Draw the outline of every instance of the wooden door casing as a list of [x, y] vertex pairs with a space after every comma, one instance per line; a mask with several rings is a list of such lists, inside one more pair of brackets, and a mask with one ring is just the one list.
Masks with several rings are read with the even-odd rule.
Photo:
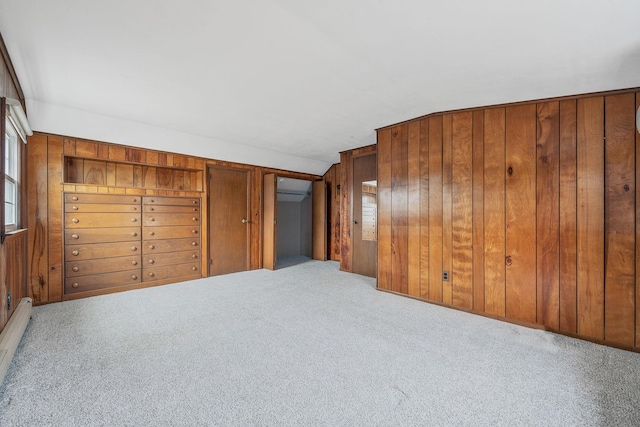
[[312, 258], [315, 260], [325, 261], [327, 258], [327, 232], [326, 228], [327, 224], [327, 187], [325, 181], [314, 181], [312, 185]]
[[265, 174], [263, 178], [263, 193], [264, 197], [263, 214], [263, 267], [270, 270], [275, 270], [277, 259], [277, 176], [274, 174]]

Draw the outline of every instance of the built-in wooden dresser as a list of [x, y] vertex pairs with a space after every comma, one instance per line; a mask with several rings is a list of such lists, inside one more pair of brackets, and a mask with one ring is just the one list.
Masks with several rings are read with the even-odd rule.
[[200, 198], [154, 197], [143, 197], [143, 281], [165, 280], [175, 278], [186, 280], [201, 277], [200, 268]]
[[65, 294], [69, 295], [122, 287], [128, 289], [134, 288], [142, 282], [152, 282], [147, 285], [182, 281], [201, 277], [200, 266], [200, 198], [160, 197], [74, 193], [64, 193], [65, 205], [64, 231], [65, 245]]

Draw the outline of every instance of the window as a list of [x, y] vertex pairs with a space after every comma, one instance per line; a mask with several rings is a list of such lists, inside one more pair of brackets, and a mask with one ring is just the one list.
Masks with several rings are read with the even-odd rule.
[[18, 144], [18, 134], [12, 120], [8, 116], [5, 125], [5, 146], [4, 154], [5, 176], [5, 232], [18, 230], [19, 220], [19, 213], [20, 177], [19, 158], [20, 148]]
[[20, 208], [21, 204], [21, 179], [22, 173], [21, 166], [23, 162], [24, 149], [22, 143], [27, 143], [27, 136], [33, 135], [22, 105], [19, 101], [11, 98], [0, 98], [0, 136], [3, 140], [0, 144], [0, 157], [2, 161], [0, 165], [0, 177], [4, 182], [0, 184], [0, 199], [4, 197], [4, 203], [0, 212], [0, 242], [4, 242], [6, 233], [18, 230], [21, 226], [20, 220], [21, 216]]

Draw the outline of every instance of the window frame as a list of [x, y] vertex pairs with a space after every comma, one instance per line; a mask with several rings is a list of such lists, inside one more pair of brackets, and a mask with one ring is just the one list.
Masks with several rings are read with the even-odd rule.
[[[0, 157], [2, 160], [0, 163], [0, 197], [3, 201], [0, 210], [0, 244], [3, 244], [7, 235], [21, 230], [26, 220], [23, 210], [26, 206], [24, 198], [26, 195], [23, 189], [26, 177], [24, 168], [26, 167], [25, 161], [27, 137], [33, 134], [20, 101], [11, 98], [0, 97]], [[6, 151], [6, 147], [7, 123], [9, 123], [16, 135], [15, 158], [15, 176], [13, 179], [16, 183], [15, 223], [9, 227], [5, 224], [6, 216], [6, 208], [5, 204], [6, 192], [6, 163], [5, 159]]]

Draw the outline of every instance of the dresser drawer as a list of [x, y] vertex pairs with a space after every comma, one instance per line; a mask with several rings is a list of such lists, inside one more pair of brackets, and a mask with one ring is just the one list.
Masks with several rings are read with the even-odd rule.
[[200, 247], [199, 239], [191, 238], [185, 238], [181, 239], [161, 239], [142, 243], [142, 254], [145, 255], [150, 254], [170, 252], [192, 250]]
[[151, 212], [162, 213], [170, 212], [181, 213], [192, 213], [199, 214], [200, 210], [200, 206], [190, 206], [180, 205], [176, 206], [170, 205], [143, 205], [143, 212], [147, 213]]
[[183, 264], [160, 267], [150, 267], [144, 266], [143, 271], [142, 280], [146, 282], [156, 280], [162, 280], [181, 277], [188, 278], [192, 278], [201, 277], [200, 270], [200, 263], [190, 263], [188, 264]]
[[194, 226], [163, 226], [143, 227], [143, 240], [166, 239], [178, 238], [197, 237], [199, 238], [199, 224]]
[[97, 243], [121, 242], [123, 241], [130, 242], [136, 242], [136, 244], [131, 246], [139, 246], [141, 229], [140, 227], [122, 227], [118, 228], [95, 228], [79, 229], [65, 230], [65, 244]]
[[65, 294], [70, 294], [128, 285], [132, 285], [141, 282], [141, 269], [134, 270], [85, 276], [72, 277], [65, 279]]
[[65, 203], [86, 203], [109, 204], [140, 204], [142, 198], [141, 196], [123, 195], [95, 194], [77, 193], [65, 193]]
[[65, 228], [82, 228], [91, 227], [95, 228], [102, 227], [124, 227], [140, 224], [141, 214], [139, 213], [67, 213], [65, 216]]
[[135, 270], [140, 268], [141, 255], [130, 256], [111, 258], [103, 258], [87, 260], [82, 260], [78, 261], [74, 260], [66, 260], [65, 265], [65, 273], [66, 277], [72, 277], [122, 271]]
[[68, 261], [74, 260], [78, 261], [85, 260], [89, 260], [99, 258], [122, 257], [141, 253], [141, 242], [137, 241], [130, 242], [103, 243], [85, 244], [77, 244], [79, 245], [67, 244], [65, 247], [65, 260]]
[[120, 212], [124, 213], [131, 212], [136, 213], [141, 211], [141, 206], [138, 204], [110, 204], [88, 203], [65, 203], [65, 213], [86, 213], [107, 212], [111, 212], [115, 213]]
[[200, 254], [198, 250], [194, 250], [190, 251], [173, 252], [145, 254], [142, 258], [144, 268], [153, 267], [158, 267], [170, 265], [198, 262], [200, 258]]
[[142, 197], [142, 203], [145, 205], [154, 205], [191, 206], [200, 206], [200, 198], [176, 197], [149, 196], [148, 196]]
[[199, 228], [200, 218], [199, 213], [145, 213], [143, 215], [143, 225], [146, 226], [185, 225], [193, 225]]

